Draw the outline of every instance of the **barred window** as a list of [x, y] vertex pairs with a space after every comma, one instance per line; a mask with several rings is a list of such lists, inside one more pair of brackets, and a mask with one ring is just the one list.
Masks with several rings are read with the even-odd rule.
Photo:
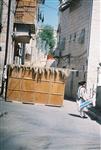
[[76, 77], [79, 77], [79, 71], [76, 71]]
[[62, 39], [60, 43], [60, 50], [65, 50], [66, 38], [65, 37], [63, 38]]
[[82, 29], [78, 39], [79, 44], [84, 44], [85, 40], [85, 29], [86, 28]]

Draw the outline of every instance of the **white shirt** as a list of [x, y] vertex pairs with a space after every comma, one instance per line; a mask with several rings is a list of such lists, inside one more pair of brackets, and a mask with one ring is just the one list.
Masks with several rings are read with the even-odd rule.
[[86, 88], [84, 86], [80, 86], [78, 89], [78, 95], [79, 99], [80, 97], [84, 99], [85, 100], [89, 99], [88, 98]]

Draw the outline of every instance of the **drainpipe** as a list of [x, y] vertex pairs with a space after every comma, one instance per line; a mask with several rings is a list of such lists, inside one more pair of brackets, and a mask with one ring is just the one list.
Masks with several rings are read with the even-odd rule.
[[7, 23], [7, 27], [6, 40], [5, 54], [4, 62], [3, 73], [2, 80], [2, 84], [0, 96], [3, 95], [4, 88], [5, 80], [6, 73], [7, 65], [6, 67], [7, 63], [7, 59], [8, 49], [9, 35], [10, 19], [10, 13], [11, 9], [10, 11], [11, 7], [11, 0], [9, 0], [8, 3], [8, 10]]

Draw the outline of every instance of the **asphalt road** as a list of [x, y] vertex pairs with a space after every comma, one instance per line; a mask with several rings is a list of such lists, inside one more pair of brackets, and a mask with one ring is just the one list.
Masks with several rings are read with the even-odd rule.
[[65, 101], [64, 102], [64, 106], [62, 107], [52, 107], [41, 105], [28, 105], [24, 104], [12, 103], [7, 102], [5, 103], [1, 101], [0, 104], [0, 110], [3, 114], [0, 118], [0, 150], [100, 150], [101, 148], [101, 129], [100, 124], [98, 124], [95, 120], [91, 120], [89, 117], [84, 119], [80, 118], [75, 102]]

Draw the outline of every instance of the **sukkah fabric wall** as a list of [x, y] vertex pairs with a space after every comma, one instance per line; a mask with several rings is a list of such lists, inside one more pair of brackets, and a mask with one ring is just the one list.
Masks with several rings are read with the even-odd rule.
[[66, 73], [67, 73], [64, 69], [56, 68], [41, 68], [37, 67], [21, 66], [13, 66], [9, 65], [8, 68], [8, 81], [7, 88], [6, 101], [16, 101], [26, 103], [39, 103], [47, 105], [60, 106], [62, 106], [63, 105], [64, 95], [65, 84], [64, 83], [66, 77]]

